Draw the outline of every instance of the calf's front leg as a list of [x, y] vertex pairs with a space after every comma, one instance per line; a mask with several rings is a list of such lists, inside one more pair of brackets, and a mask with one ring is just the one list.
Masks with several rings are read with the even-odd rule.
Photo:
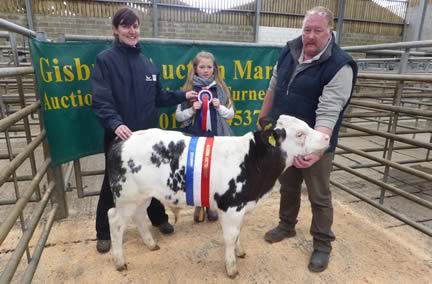
[[220, 221], [222, 226], [225, 245], [225, 266], [227, 273], [229, 277], [234, 278], [238, 273], [236, 261], [236, 255], [242, 258], [245, 254], [244, 250], [241, 248], [239, 239], [240, 235], [240, 229], [243, 219], [244, 215], [244, 211], [237, 212], [234, 210], [230, 210], [226, 212], [220, 212]]

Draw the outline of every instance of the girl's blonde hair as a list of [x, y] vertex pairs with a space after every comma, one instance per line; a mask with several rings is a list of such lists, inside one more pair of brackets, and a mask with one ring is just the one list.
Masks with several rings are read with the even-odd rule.
[[230, 107], [232, 106], [232, 100], [230, 94], [230, 92], [226, 84], [220, 76], [220, 75], [217, 63], [215, 58], [213, 54], [209, 52], [204, 51], [200, 51], [194, 58], [192, 61], [192, 68], [188, 71], [188, 75], [187, 80], [184, 85], [183, 88], [184, 91], [189, 91], [193, 89], [193, 76], [196, 75], [196, 68], [201, 58], [205, 58], [209, 59], [213, 61], [214, 73], [213, 75], [218, 86], [224, 91], [227, 98], [227, 101], [225, 106], [229, 108]]

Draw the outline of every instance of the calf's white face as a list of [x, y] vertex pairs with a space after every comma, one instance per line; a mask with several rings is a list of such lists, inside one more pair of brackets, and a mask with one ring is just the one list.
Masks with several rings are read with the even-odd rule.
[[293, 156], [301, 156], [310, 154], [315, 152], [319, 152], [326, 149], [329, 145], [329, 136], [325, 134], [315, 130], [311, 128], [303, 121], [294, 117], [289, 116], [285, 115], [281, 115], [276, 124], [276, 129], [282, 129], [286, 132], [286, 137], [280, 143], [281, 150], [287, 153], [287, 163], [292, 160]]

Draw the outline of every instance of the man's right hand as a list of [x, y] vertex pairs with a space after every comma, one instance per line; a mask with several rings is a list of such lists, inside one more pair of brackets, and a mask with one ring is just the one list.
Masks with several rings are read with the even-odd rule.
[[127, 140], [132, 134], [133, 132], [125, 125], [121, 125], [117, 127], [114, 132], [119, 138], [123, 140]]

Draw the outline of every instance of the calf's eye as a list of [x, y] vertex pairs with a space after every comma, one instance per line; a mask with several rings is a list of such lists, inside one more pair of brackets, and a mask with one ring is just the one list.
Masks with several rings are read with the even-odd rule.
[[296, 134], [296, 137], [299, 138], [303, 137], [304, 136], [304, 132], [300, 131], [299, 130]]

